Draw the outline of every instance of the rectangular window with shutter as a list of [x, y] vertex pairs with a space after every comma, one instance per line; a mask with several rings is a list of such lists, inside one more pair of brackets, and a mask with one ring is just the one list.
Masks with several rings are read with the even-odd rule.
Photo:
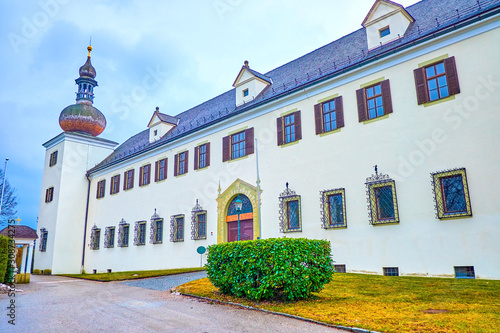
[[116, 175], [112, 177], [111, 180], [110, 194], [114, 194], [119, 192], [120, 184], [120, 175]]
[[279, 146], [294, 142], [302, 139], [301, 130], [301, 111], [297, 111], [292, 113], [287, 114], [277, 119], [277, 142]]
[[414, 75], [417, 97], [417, 101], [419, 105], [439, 100], [459, 93], [460, 91], [455, 60], [453, 56], [429, 65], [423, 66], [414, 70]]
[[52, 201], [53, 201], [53, 199], [54, 187], [51, 187], [47, 189], [46, 192], [45, 202], [48, 203]]
[[174, 160], [174, 176], [177, 176], [185, 174], [188, 172], [188, 167], [189, 151], [185, 151], [175, 155]]
[[343, 104], [342, 95], [333, 99], [314, 105], [315, 120], [316, 134], [320, 134], [325, 133], [336, 130], [344, 126]]
[[209, 166], [210, 164], [210, 143], [206, 143], [195, 147], [195, 154], [194, 169], [196, 170], [205, 168]]
[[254, 153], [254, 128], [250, 128], [234, 134], [232, 134], [223, 138], [223, 154], [222, 158], [223, 162], [236, 159], [241, 158]]
[[51, 167], [57, 164], [57, 161], [58, 151], [53, 151], [55, 152], [51, 153], [49, 161], [49, 166]]
[[160, 160], [155, 162], [155, 182], [161, 181], [167, 178], [167, 165], [168, 159], [166, 158]]
[[129, 170], [124, 173], [124, 190], [128, 190], [133, 188], [134, 180], [134, 169], [130, 170]]
[[97, 192], [96, 197], [97, 199], [101, 198], [105, 196], [105, 180], [102, 180], [97, 183]]
[[144, 186], [149, 184], [150, 182], [151, 168], [151, 164], [147, 164], [147, 165], [141, 167], [140, 170], [139, 186]]
[[359, 89], [356, 92], [358, 107], [358, 117], [360, 122], [381, 117], [393, 112], [392, 105], [392, 101], [389, 80], [384, 80], [373, 85]]

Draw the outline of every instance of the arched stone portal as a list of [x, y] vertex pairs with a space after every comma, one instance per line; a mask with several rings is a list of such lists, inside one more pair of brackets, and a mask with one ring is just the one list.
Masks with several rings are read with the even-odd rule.
[[[246, 228], [246, 236], [240, 240], [247, 240], [247, 238], [257, 240], [259, 233], [259, 219], [257, 197], [257, 187], [250, 184], [239, 179], [236, 179], [225, 191], [219, 194], [217, 200], [218, 206], [217, 210], [218, 214], [217, 225], [217, 243], [229, 242], [228, 236], [234, 236], [233, 232], [228, 230], [235, 228], [232, 225], [234, 217], [234, 212], [230, 211], [231, 204], [238, 194], [240, 194], [249, 200], [247, 207], [251, 205], [251, 211], [240, 214], [240, 222], [243, 221], [243, 228]], [[251, 228], [253, 235], [249, 238], [247, 234]]]

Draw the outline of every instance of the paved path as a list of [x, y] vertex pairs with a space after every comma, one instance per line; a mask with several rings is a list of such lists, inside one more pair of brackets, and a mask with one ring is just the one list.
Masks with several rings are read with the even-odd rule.
[[126, 285], [161, 291], [167, 291], [173, 288], [188, 282], [207, 277], [206, 271], [199, 271], [201, 272], [196, 272], [180, 274], [159, 277], [134, 280], [125, 281], [121, 283]]
[[[56, 276], [32, 276], [32, 282], [28, 285], [18, 285], [24, 292], [15, 295], [16, 317], [15, 327], [7, 323], [6, 308], [11, 298], [6, 295], [0, 295], [0, 332], [146, 332], [285, 332], [289, 333], [300, 332], [344, 332], [327, 327], [280, 316], [218, 304], [210, 304], [164, 291], [152, 290], [157, 288], [158, 279], [147, 279], [151, 289], [146, 289], [128, 285], [129, 282], [110, 282], [106, 283], [74, 279]], [[180, 281], [181, 276], [171, 276], [176, 281]]]

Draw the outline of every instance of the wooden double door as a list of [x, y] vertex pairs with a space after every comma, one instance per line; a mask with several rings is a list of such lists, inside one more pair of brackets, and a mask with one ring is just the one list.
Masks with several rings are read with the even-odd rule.
[[[244, 220], [240, 220], [240, 241], [249, 240], [253, 240], [253, 219], [246, 219]], [[238, 221], [232, 221], [227, 223], [228, 231], [228, 242], [238, 241]]]

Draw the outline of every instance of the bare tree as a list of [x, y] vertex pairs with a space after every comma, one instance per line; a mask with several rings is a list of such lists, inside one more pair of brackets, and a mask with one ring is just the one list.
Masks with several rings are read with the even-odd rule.
[[[1, 209], [0, 221], [0, 225], [6, 225], [8, 219], [13, 218], [17, 212], [16, 207], [18, 203], [18, 199], [16, 194], [16, 190], [10, 186], [7, 178], [5, 181], [5, 188], [3, 196], [3, 201]], [[3, 181], [4, 177], [4, 170], [0, 169], [0, 196], [2, 192]]]

